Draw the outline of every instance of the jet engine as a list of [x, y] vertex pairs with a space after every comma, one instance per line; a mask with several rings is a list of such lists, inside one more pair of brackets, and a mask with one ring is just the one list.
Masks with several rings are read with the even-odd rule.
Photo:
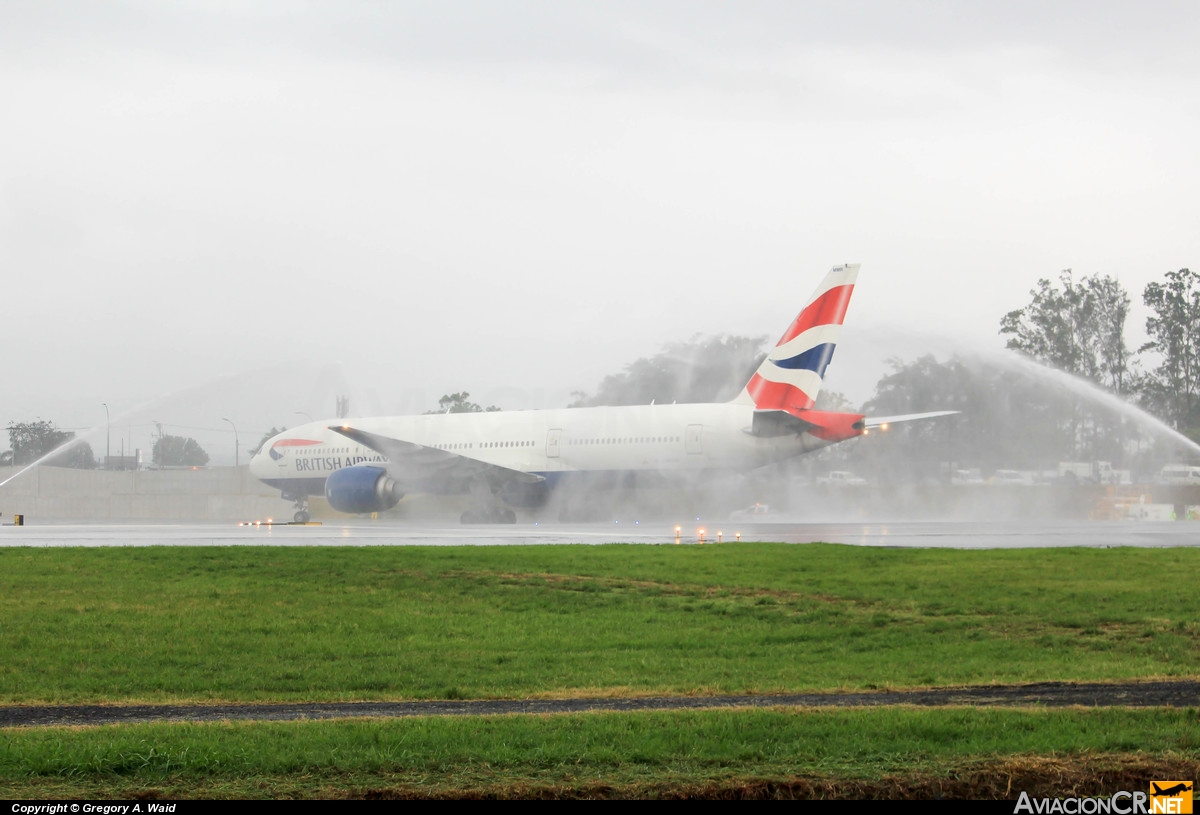
[[325, 495], [331, 507], [338, 511], [351, 514], [381, 512], [395, 507], [404, 494], [400, 484], [388, 475], [383, 468], [365, 465], [357, 465], [333, 471], [326, 479]]

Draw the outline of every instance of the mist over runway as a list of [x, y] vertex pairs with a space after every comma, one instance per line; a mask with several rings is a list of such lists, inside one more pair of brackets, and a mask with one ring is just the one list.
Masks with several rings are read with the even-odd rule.
[[[514, 525], [468, 525], [348, 521], [316, 525], [158, 524], [55, 524], [0, 527], [0, 547], [134, 546], [326, 546], [521, 545], [630, 543], [652, 545], [676, 543], [675, 525], [659, 521], [583, 524], [519, 523]], [[1189, 522], [1036, 521], [990, 522], [805, 523], [715, 524], [703, 520], [680, 524], [679, 545], [699, 545], [699, 529], [705, 529], [705, 545], [732, 544], [740, 532], [741, 542], [826, 543], [879, 547], [985, 549], [1068, 547], [1200, 547], [1200, 524]], [[724, 542], [717, 544], [718, 531]]]

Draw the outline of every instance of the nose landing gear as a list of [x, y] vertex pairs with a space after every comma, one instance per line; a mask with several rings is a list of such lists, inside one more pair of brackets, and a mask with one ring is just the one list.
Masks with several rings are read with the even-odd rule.
[[294, 522], [299, 523], [308, 523], [311, 519], [309, 508], [308, 495], [293, 496], [283, 492], [282, 496], [284, 500], [292, 500], [296, 510], [293, 517]]

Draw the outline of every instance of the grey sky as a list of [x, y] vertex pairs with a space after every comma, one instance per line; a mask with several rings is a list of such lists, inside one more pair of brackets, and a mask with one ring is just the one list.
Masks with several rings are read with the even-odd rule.
[[864, 264], [830, 383], [864, 400], [884, 355], [920, 346], [881, 340], [896, 330], [994, 346], [1000, 315], [1024, 304], [1036, 279], [1065, 269], [1118, 276], [1134, 298], [1165, 271], [1199, 263], [1198, 153], [1200, 8], [1193, 3], [889, 3], [484, 3], [6, 3], [0, 6], [0, 261], [6, 354], [0, 377], [0, 422], [46, 417], [73, 428], [104, 422], [102, 401], [130, 418], [129, 442], [145, 448], [150, 418], [198, 436], [218, 461], [230, 458], [222, 416], [240, 425], [244, 446], [266, 427], [330, 412], [338, 389], [353, 391], [355, 413], [424, 411], [451, 389], [512, 408], [558, 405], [634, 358], [697, 332], [778, 335], [831, 264], [848, 260]]

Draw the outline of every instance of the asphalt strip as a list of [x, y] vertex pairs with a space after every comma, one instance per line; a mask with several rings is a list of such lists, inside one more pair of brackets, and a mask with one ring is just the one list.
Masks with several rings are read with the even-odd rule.
[[0, 727], [69, 726], [159, 722], [204, 722], [234, 720], [265, 721], [317, 720], [360, 717], [383, 718], [442, 716], [573, 713], [597, 711], [633, 711], [792, 707], [859, 707], [897, 705], [934, 706], [1155, 707], [1200, 707], [1200, 680], [1113, 683], [1044, 683], [1021, 685], [999, 685], [915, 690], [742, 696], [712, 696], [506, 700], [306, 703], [269, 704], [0, 706]]

